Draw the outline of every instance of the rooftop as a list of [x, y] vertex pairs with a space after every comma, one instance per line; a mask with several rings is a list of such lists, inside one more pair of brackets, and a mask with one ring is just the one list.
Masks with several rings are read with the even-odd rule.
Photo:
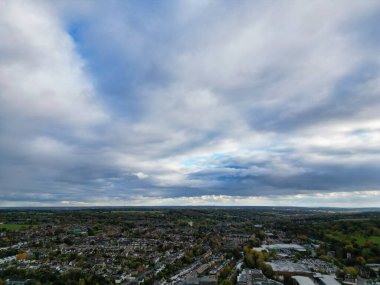
[[311, 278], [303, 276], [293, 276], [292, 278], [296, 280], [299, 285], [315, 285], [314, 281]]

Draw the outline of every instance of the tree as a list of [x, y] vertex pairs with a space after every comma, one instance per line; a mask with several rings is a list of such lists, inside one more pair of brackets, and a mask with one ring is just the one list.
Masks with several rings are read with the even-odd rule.
[[232, 265], [228, 265], [226, 266], [221, 270], [220, 275], [222, 278], [226, 278], [230, 273], [232, 269], [231, 266]]
[[193, 252], [194, 251], [190, 250], [186, 252], [184, 257], [182, 258], [183, 262], [188, 264], [192, 262], [193, 258]]
[[59, 227], [54, 231], [54, 235], [57, 235], [55, 236], [65, 233], [65, 229], [63, 227]]
[[352, 253], [354, 250], [353, 245], [351, 243], [347, 243], [349, 244], [346, 244], [345, 249], [347, 252]]
[[364, 258], [365, 257], [359, 256], [356, 258], [356, 263], [360, 265], [364, 265], [366, 262]]
[[358, 271], [353, 267], [347, 267], [345, 270], [347, 274], [351, 275], [352, 277], [356, 277], [358, 273]]
[[345, 272], [343, 270], [339, 269], [337, 269], [336, 273], [336, 277], [343, 279], [345, 274]]
[[221, 285], [233, 285], [233, 284], [230, 280], [224, 279], [221, 283]]
[[25, 252], [20, 252], [20, 253], [16, 255], [16, 259], [19, 260], [24, 260], [28, 257], [27, 256]]
[[246, 252], [244, 259], [245, 265], [249, 268], [254, 268], [255, 264], [252, 253], [248, 252], [247, 254]]
[[87, 227], [87, 232], [88, 236], [94, 236], [95, 234], [93, 229], [89, 227], [88, 229]]
[[75, 243], [68, 237], [65, 237], [64, 240], [63, 240], [66, 245], [71, 246]]
[[264, 275], [268, 277], [269, 278], [273, 278], [274, 276], [274, 272], [271, 266], [271, 265], [264, 263], [263, 264], [261, 268], [262, 272], [263, 270]]

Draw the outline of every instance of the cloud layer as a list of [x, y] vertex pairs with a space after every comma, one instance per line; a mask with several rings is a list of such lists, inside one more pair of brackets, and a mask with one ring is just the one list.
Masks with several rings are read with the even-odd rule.
[[376, 1], [344, 2], [190, 1], [168, 2], [133, 1], [31, 1], [1, 1], [0, 9], [0, 205], [82, 205], [242, 204], [380, 206], [380, 77], [379, 28], [380, 4]]

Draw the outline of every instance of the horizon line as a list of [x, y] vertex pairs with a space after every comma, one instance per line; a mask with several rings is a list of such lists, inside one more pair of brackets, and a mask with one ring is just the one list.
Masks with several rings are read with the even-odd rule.
[[264, 206], [252, 205], [237, 206], [229, 205], [162, 205], [148, 206], [140, 205], [114, 206], [110, 205], [104, 206], [82, 205], [84, 206], [66, 205], [59, 205], [57, 206], [0, 206], [0, 210], [7, 209], [61, 209], [69, 208], [84, 209], [96, 209], [101, 208], [105, 209], [110, 208], [286, 208], [309, 209], [333, 209], [356, 210], [376, 210], [380, 211], [380, 207], [347, 207], [315, 206], [285, 206], [287, 205], [277, 206], [273, 205], [273, 206], [268, 205]]

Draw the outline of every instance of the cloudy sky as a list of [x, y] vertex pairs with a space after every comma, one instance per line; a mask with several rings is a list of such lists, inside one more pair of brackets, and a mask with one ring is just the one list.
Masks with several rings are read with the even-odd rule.
[[0, 0], [0, 206], [93, 205], [272, 205], [370, 207], [380, 205], [380, 1], [374, 1], [151, 1], [147, 0], [109, 1], [34, 1]]

